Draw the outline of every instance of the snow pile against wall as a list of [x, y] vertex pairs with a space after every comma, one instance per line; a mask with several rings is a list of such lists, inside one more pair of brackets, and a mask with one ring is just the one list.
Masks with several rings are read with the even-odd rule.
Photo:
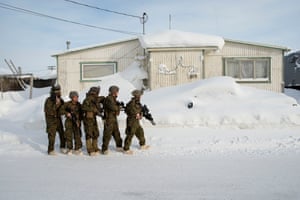
[[148, 76], [147, 72], [143, 69], [141, 64], [140, 61], [135, 61], [122, 72], [120, 72], [121, 77], [125, 79], [131, 83], [134, 87], [138, 89], [142, 89], [144, 87], [143, 83], [143, 79], [147, 79], [148, 77]]
[[139, 37], [140, 42], [143, 48], [147, 49], [148, 48], [174, 48], [176, 47], [183, 48], [187, 47], [192, 48], [192, 47], [199, 48], [212, 47], [221, 50], [225, 44], [224, 39], [218, 36], [207, 35], [188, 32], [179, 31], [175, 30], [169, 30], [164, 32], [150, 35], [144, 35]]
[[[180, 126], [220, 128], [224, 127], [246, 129], [265, 127], [295, 127], [300, 126], [300, 107], [295, 99], [284, 94], [280, 94], [239, 85], [232, 78], [226, 77], [217, 77], [183, 85], [160, 89], [153, 91], [145, 91], [142, 99], [142, 103], [148, 105], [153, 116], [158, 126]], [[43, 104], [49, 93], [49, 88], [33, 93], [41, 95], [29, 100], [21, 96], [27, 91], [20, 93], [14, 93], [10, 99], [3, 100], [0, 112], [0, 119], [23, 123], [25, 127], [34, 130], [45, 128], [43, 108]], [[110, 85], [118, 85], [120, 89], [118, 100], [126, 103], [130, 100], [132, 91], [138, 86], [133, 84], [123, 77], [125, 77], [134, 82], [139, 77], [130, 74], [139, 70], [138, 65], [133, 65], [128, 71], [105, 77], [99, 84], [101, 89], [100, 95], [107, 96]], [[121, 126], [125, 125], [126, 113], [120, 113], [119, 120]], [[85, 98], [86, 91], [80, 92], [80, 102]], [[144, 125], [151, 126], [149, 122], [143, 120]], [[188, 108], [188, 103], [192, 103], [192, 107]], [[64, 100], [69, 101], [68, 96]]]
[[[245, 87], [238, 84], [231, 78], [227, 77], [216, 77], [180, 86], [172, 87], [150, 92], [144, 95], [144, 101], [149, 105], [158, 124], [168, 126], [189, 126], [193, 127], [202, 126], [215, 128], [226, 127], [248, 129], [262, 127], [269, 127], [300, 126], [300, 107], [294, 99], [285, 95], [253, 88], [249, 87]], [[192, 103], [192, 108], [188, 108], [188, 103]]]
[[[142, 68], [141, 69], [141, 65], [140, 61], [135, 61], [123, 71], [112, 75], [107, 76], [102, 78], [101, 81], [96, 83], [95, 86], [100, 86], [101, 90], [100, 92], [100, 96], [106, 96], [108, 95], [108, 91], [110, 86], [115, 85], [119, 87], [120, 88], [119, 95], [119, 99], [123, 101], [125, 101], [129, 100], [131, 96], [130, 93], [135, 89], [140, 89], [144, 88], [143, 83], [143, 79], [146, 79], [148, 76], [146, 71]], [[90, 89], [86, 89], [80, 94], [82, 101], [85, 96], [86, 92]]]

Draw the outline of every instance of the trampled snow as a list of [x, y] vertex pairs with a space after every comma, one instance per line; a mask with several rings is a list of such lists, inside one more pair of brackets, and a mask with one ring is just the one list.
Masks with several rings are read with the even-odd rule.
[[[52, 157], [47, 155], [47, 135], [45, 131], [43, 104], [51, 88], [33, 89], [33, 99], [28, 100], [28, 91], [18, 92], [5, 92], [0, 102], [0, 200], [20, 199], [24, 200], [41, 199], [142, 199], [277, 199], [300, 199], [300, 175], [299, 171], [300, 157], [300, 107], [295, 98], [299, 97], [300, 91], [288, 90], [286, 94], [293, 96], [246, 87], [236, 83], [230, 77], [217, 77], [187, 84], [145, 92], [141, 102], [147, 104], [157, 124], [153, 126], [146, 120], [141, 121], [144, 127], [147, 144], [151, 146], [149, 150], [143, 151], [139, 150], [138, 140], [134, 139], [132, 144], [133, 156], [128, 156], [116, 151], [114, 142], [110, 142], [110, 154], [106, 156], [89, 157], [84, 146], [84, 156], [67, 156], [60, 153]], [[130, 93], [133, 89], [143, 87], [141, 81], [146, 75], [136, 62], [126, 71], [107, 77], [96, 85], [101, 85], [101, 95], [107, 95], [108, 88], [111, 84], [120, 86], [119, 100], [128, 101], [131, 97]], [[125, 114], [121, 113], [119, 117], [121, 136], [125, 138]], [[100, 136], [102, 137], [103, 125], [99, 117]], [[79, 93], [81, 101], [85, 96], [86, 90]], [[192, 108], [186, 107], [190, 102], [194, 103]], [[55, 147], [58, 152], [58, 140]], [[103, 142], [99, 138], [99, 146]]]

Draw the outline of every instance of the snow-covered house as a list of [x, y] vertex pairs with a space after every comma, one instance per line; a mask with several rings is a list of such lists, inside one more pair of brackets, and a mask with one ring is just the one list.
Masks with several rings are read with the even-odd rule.
[[285, 47], [232, 40], [220, 38], [222, 37], [172, 30], [169, 30], [158, 34], [146, 35], [126, 40], [118, 41], [76, 49], [72, 49], [53, 55], [57, 59], [58, 81], [61, 85], [63, 94], [67, 94], [71, 90], [82, 90], [95, 84], [95, 81], [101, 81], [101, 77], [121, 71], [131, 64], [137, 58], [144, 58], [141, 65], [148, 74], [148, 79], [144, 80], [145, 86], [152, 90], [163, 87], [181, 84], [194, 81], [195, 80], [218, 76], [229, 76], [234, 77], [236, 81], [242, 84], [273, 91], [282, 92], [284, 84], [283, 73], [283, 61], [284, 53], [289, 50]]

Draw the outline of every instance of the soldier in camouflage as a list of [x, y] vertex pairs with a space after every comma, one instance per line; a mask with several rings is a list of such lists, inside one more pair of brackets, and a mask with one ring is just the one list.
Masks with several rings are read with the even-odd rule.
[[56, 132], [60, 133], [59, 134], [60, 142], [60, 148], [63, 153], [65, 150], [66, 143], [65, 138], [62, 121], [61, 118], [59, 111], [64, 102], [61, 96], [60, 85], [55, 85], [57, 86], [52, 86], [50, 93], [50, 97], [47, 98], [44, 105], [44, 109], [46, 124], [46, 131], [48, 134], [48, 154], [50, 155], [54, 155], [56, 154], [54, 150]]
[[139, 121], [143, 118], [142, 111], [142, 106], [140, 102], [141, 97], [143, 93], [142, 91], [138, 90], [134, 90], [132, 93], [133, 98], [126, 104], [126, 108], [125, 111], [127, 115], [126, 125], [126, 129], [125, 132], [126, 136], [124, 144], [124, 153], [126, 154], [130, 154], [134, 153], [130, 150], [130, 147], [133, 136], [135, 136], [138, 138], [141, 150], [142, 149], [146, 149], [150, 146], [144, 144], [146, 143], [144, 135], [144, 131]]
[[120, 113], [120, 106], [117, 101], [118, 94], [120, 89], [116, 86], [111, 86], [109, 89], [109, 95], [105, 98], [103, 106], [104, 106], [104, 117], [105, 115], [104, 128], [103, 139], [102, 148], [102, 152], [104, 155], [108, 154], [108, 148], [111, 137], [112, 135], [114, 139], [116, 144], [117, 150], [120, 151], [122, 150], [122, 138], [121, 138], [118, 124], [117, 117]]
[[75, 141], [75, 148], [74, 152], [77, 156], [82, 154], [82, 149], [81, 151], [82, 146], [81, 135], [81, 121], [83, 116], [82, 114], [82, 110], [81, 105], [78, 101], [79, 94], [75, 91], [71, 91], [69, 95], [70, 101], [66, 102], [62, 107], [60, 112], [61, 114], [66, 116], [65, 125], [65, 132], [67, 148], [67, 152], [66, 153], [70, 155], [72, 154], [73, 146], [73, 137]]
[[87, 94], [85, 99], [83, 102], [82, 106], [84, 127], [86, 138], [86, 147], [89, 154], [91, 156], [99, 155], [100, 154], [100, 150], [98, 146], [99, 128], [98, 130], [97, 118], [96, 120], [97, 115], [100, 115], [99, 106], [98, 107], [97, 103], [99, 100], [98, 94], [99, 96], [100, 88], [98, 87], [91, 87]]

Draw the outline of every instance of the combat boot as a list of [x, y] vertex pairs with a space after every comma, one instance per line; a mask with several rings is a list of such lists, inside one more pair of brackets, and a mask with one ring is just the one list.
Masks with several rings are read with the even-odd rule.
[[81, 149], [77, 149], [79, 150], [75, 150], [74, 153], [76, 155], [83, 155], [83, 153]]
[[92, 156], [97, 156], [96, 152], [90, 152], [89, 155]]
[[67, 149], [66, 152], [67, 155], [72, 155], [72, 149]]
[[55, 151], [51, 151], [47, 153], [49, 154], [47, 155], [55, 156], [56, 154], [56, 152]]
[[103, 155], [108, 155], [109, 153], [109, 151], [107, 150], [103, 151], [102, 152]]
[[92, 145], [93, 149], [95, 152], [100, 154], [100, 150], [98, 146], [98, 140], [96, 139], [92, 139]]
[[145, 150], [150, 148], [150, 146], [148, 145], [141, 145], [140, 148], [141, 150]]
[[116, 151], [119, 152], [123, 152], [123, 148], [121, 147], [116, 147]]
[[124, 150], [124, 152], [123, 153], [128, 155], [132, 155], [133, 153], [133, 151], [131, 150]]
[[67, 152], [67, 149], [63, 148], [60, 148], [60, 152], [64, 154], [68, 153]]

